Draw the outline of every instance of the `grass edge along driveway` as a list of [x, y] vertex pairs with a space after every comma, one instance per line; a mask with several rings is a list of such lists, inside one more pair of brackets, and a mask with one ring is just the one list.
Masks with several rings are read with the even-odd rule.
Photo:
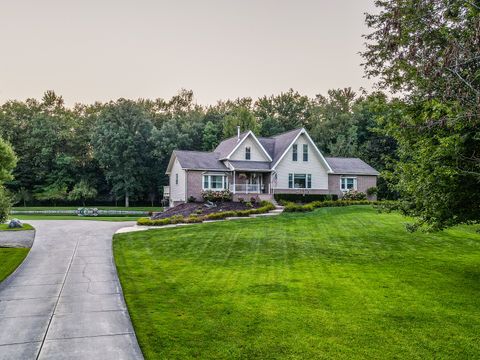
[[274, 218], [224, 222], [117, 235], [114, 242], [115, 259], [129, 310], [140, 345], [147, 359], [167, 358], [172, 359], [320, 359], [324, 358], [345, 359], [365, 358], [380, 359], [396, 358], [413, 359], [440, 358], [459, 359], [480, 358], [480, 235], [474, 231], [479, 227], [460, 227], [433, 234], [405, 232], [404, 224], [407, 220], [398, 214], [377, 214], [371, 207], [356, 207], [320, 209], [308, 214], [284, 214]]
[[20, 265], [30, 250], [26, 248], [0, 248], [0, 283], [12, 273], [14, 272], [16, 268]]

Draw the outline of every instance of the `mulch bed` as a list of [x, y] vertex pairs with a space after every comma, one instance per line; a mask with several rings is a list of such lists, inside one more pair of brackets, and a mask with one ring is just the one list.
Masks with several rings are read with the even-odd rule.
[[246, 210], [260, 207], [260, 204], [253, 204], [252, 203], [253, 207], [247, 207], [244, 203], [236, 202], [220, 202], [222, 203], [217, 203], [217, 207], [213, 208], [207, 208], [204, 203], [189, 203], [181, 204], [169, 209], [164, 212], [160, 213], [154, 213], [151, 218], [154, 220], [172, 217], [172, 216], [179, 215], [186, 217], [192, 214], [203, 215], [207, 215], [213, 213], [224, 211], [231, 211]]

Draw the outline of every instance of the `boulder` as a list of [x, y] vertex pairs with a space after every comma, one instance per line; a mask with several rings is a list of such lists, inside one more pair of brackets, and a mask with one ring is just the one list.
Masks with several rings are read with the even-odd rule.
[[20, 220], [16, 219], [12, 219], [9, 223], [9, 228], [22, 228], [23, 226], [22, 222]]

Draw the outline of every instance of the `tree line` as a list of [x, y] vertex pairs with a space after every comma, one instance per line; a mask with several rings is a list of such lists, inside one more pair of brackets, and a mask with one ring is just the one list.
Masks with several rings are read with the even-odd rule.
[[[107, 103], [77, 104], [71, 108], [65, 106], [62, 97], [51, 91], [46, 92], [41, 100], [9, 101], [0, 106], [0, 137], [10, 143], [18, 157], [18, 162], [13, 172], [14, 179], [6, 182], [6, 187], [15, 194], [17, 202], [27, 205], [32, 202], [54, 204], [67, 202], [82, 203], [93, 199], [97, 202], [115, 202], [119, 201], [157, 204], [162, 196], [162, 189], [168, 182], [165, 172], [171, 153], [175, 149], [212, 151], [222, 139], [235, 135], [238, 125], [243, 130], [250, 129], [259, 136], [270, 136], [299, 127], [306, 127], [319, 147], [328, 156], [360, 157], [380, 170], [384, 169], [390, 157], [394, 156], [395, 141], [379, 132], [377, 119], [391, 106], [383, 93], [357, 94], [349, 88], [329, 91], [325, 96], [308, 97], [292, 90], [277, 95], [255, 99], [249, 98], [221, 101], [211, 107], [196, 104], [192, 91], [183, 90], [170, 99], [143, 99], [135, 100], [121, 99]], [[380, 196], [392, 196], [386, 186], [381, 186]]]
[[45, 94], [42, 100], [10, 101], [0, 107], [0, 136], [12, 145], [19, 158], [11, 180], [8, 171], [2, 171], [2, 164], [14, 164], [7, 145], [0, 147], [0, 181], [16, 195], [17, 201], [83, 201], [93, 198], [103, 201], [130, 199], [155, 202], [161, 195], [161, 185], [168, 183], [164, 173], [172, 149], [212, 150], [221, 139], [235, 134], [237, 124], [243, 129], [252, 129], [257, 135], [268, 136], [302, 126], [308, 130], [319, 147], [326, 155], [360, 157], [383, 173], [379, 180], [379, 198], [399, 198], [398, 207], [404, 214], [416, 217], [413, 228], [440, 229], [462, 223], [479, 223], [480, 216], [480, 0], [376, 0], [376, 12], [365, 15], [369, 33], [365, 35], [366, 47], [363, 52], [365, 76], [377, 79], [377, 92], [356, 94], [350, 89], [336, 89], [312, 98], [291, 90], [278, 95], [222, 101], [212, 106], [201, 106], [195, 103], [192, 91], [183, 91], [169, 100], [124, 100], [65, 108], [61, 97], [50, 91]]

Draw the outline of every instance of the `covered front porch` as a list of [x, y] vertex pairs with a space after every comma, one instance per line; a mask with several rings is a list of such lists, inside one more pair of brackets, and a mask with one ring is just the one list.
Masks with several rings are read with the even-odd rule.
[[271, 194], [271, 176], [270, 172], [248, 171], [233, 171], [232, 179], [229, 185], [229, 190], [235, 195], [239, 195], [246, 194], [244, 195], [255, 194]]

